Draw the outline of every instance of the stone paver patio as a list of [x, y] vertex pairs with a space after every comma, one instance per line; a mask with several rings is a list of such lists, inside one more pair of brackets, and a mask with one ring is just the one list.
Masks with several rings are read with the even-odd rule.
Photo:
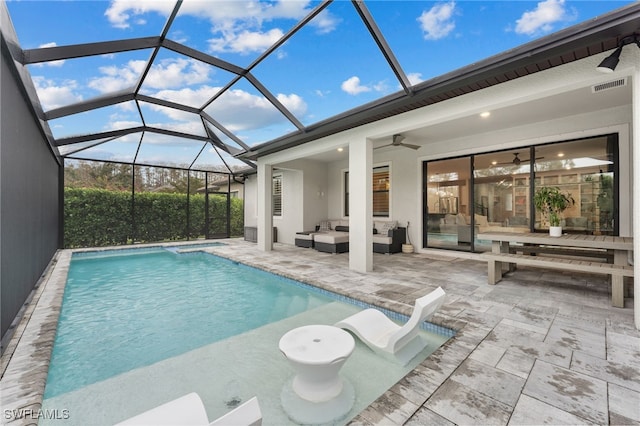
[[[640, 334], [633, 325], [633, 298], [627, 298], [624, 309], [611, 307], [607, 277], [521, 267], [494, 286], [488, 286], [486, 264], [475, 259], [432, 254], [374, 255], [374, 271], [364, 274], [348, 270], [348, 254], [334, 255], [277, 243], [271, 253], [260, 252], [254, 244], [238, 240], [226, 240], [226, 245], [208, 249], [222, 256], [409, 315], [415, 299], [441, 285], [447, 293], [447, 301], [431, 321], [456, 330], [457, 334], [353, 420], [351, 424], [376, 425], [531, 424], [640, 424]], [[41, 355], [51, 348], [52, 316], [39, 307], [31, 312], [32, 324], [18, 326], [18, 333], [31, 348], [19, 346], [11, 360], [6, 355], [14, 350], [10, 346], [3, 356], [0, 388], [3, 410], [18, 407], [39, 407], [48, 363]], [[63, 274], [69, 252], [63, 252], [46, 280], [51, 281]], [[43, 290], [40, 304], [57, 304], [59, 296]]]

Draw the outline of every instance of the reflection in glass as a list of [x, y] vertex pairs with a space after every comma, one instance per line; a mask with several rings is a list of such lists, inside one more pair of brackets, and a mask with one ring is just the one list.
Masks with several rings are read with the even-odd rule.
[[[562, 213], [561, 225], [564, 233], [584, 233], [596, 235], [608, 235], [615, 234], [615, 213], [616, 198], [614, 165], [615, 161], [615, 148], [617, 144], [614, 137], [603, 136], [575, 141], [536, 147], [536, 154], [535, 181], [535, 190], [547, 186], [558, 187], [565, 194], [571, 197], [575, 202]], [[547, 230], [549, 224], [542, 221], [540, 213], [536, 211], [535, 230]]]
[[460, 250], [471, 250], [471, 223], [470, 210], [468, 205], [470, 182], [470, 157], [462, 158], [429, 162], [426, 167], [426, 232], [425, 246], [437, 248], [454, 248]]
[[516, 150], [478, 155], [474, 157], [474, 224], [475, 251], [490, 251], [490, 241], [478, 240], [476, 234], [486, 232], [528, 232], [530, 228], [529, 177], [531, 160], [528, 154], [529, 149], [521, 149]]

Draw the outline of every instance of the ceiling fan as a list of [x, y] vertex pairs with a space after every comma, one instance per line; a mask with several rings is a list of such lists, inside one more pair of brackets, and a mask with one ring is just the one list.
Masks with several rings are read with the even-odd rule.
[[390, 146], [400, 146], [416, 150], [422, 147], [417, 145], [407, 144], [402, 142], [405, 138], [405, 137], [399, 134], [394, 134], [392, 138], [392, 142], [393, 143], [374, 148], [377, 149], [382, 148]]
[[[509, 162], [499, 163], [497, 164], [506, 164], [519, 166], [521, 163], [528, 162], [531, 160], [529, 159], [520, 159], [519, 157], [519, 153], [517, 152], [515, 153], [514, 154], [514, 158], [513, 160]], [[544, 158], [545, 157], [536, 157], [536, 160]]]

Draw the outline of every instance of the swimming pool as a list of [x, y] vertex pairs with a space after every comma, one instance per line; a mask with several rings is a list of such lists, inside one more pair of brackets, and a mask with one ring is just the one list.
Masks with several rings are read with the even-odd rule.
[[[226, 412], [234, 401], [247, 399], [256, 394], [260, 399], [266, 424], [280, 424], [288, 420], [279, 407], [280, 390], [293, 373], [277, 348], [279, 338], [291, 328], [312, 323], [331, 324], [364, 307], [338, 301], [335, 295], [271, 274], [202, 252], [179, 254], [162, 249], [76, 254], [71, 264], [42, 408], [70, 410], [72, 424], [110, 424], [192, 391], [197, 391], [205, 403], [210, 419]], [[384, 361], [361, 344], [346, 365], [343, 373], [353, 382], [358, 398], [352, 416], [368, 405], [450, 336], [424, 332], [433, 344], [407, 368], [379, 364]], [[364, 372], [382, 371], [373, 387], [361, 380]]]

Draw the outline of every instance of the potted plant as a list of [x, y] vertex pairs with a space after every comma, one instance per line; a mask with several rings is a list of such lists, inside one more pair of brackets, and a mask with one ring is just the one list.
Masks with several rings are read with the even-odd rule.
[[563, 194], [559, 187], [541, 187], [536, 192], [534, 196], [534, 206], [550, 224], [549, 231], [550, 236], [557, 237], [562, 236], [562, 228], [560, 225], [561, 213], [571, 205], [575, 204], [575, 201], [570, 194]]

